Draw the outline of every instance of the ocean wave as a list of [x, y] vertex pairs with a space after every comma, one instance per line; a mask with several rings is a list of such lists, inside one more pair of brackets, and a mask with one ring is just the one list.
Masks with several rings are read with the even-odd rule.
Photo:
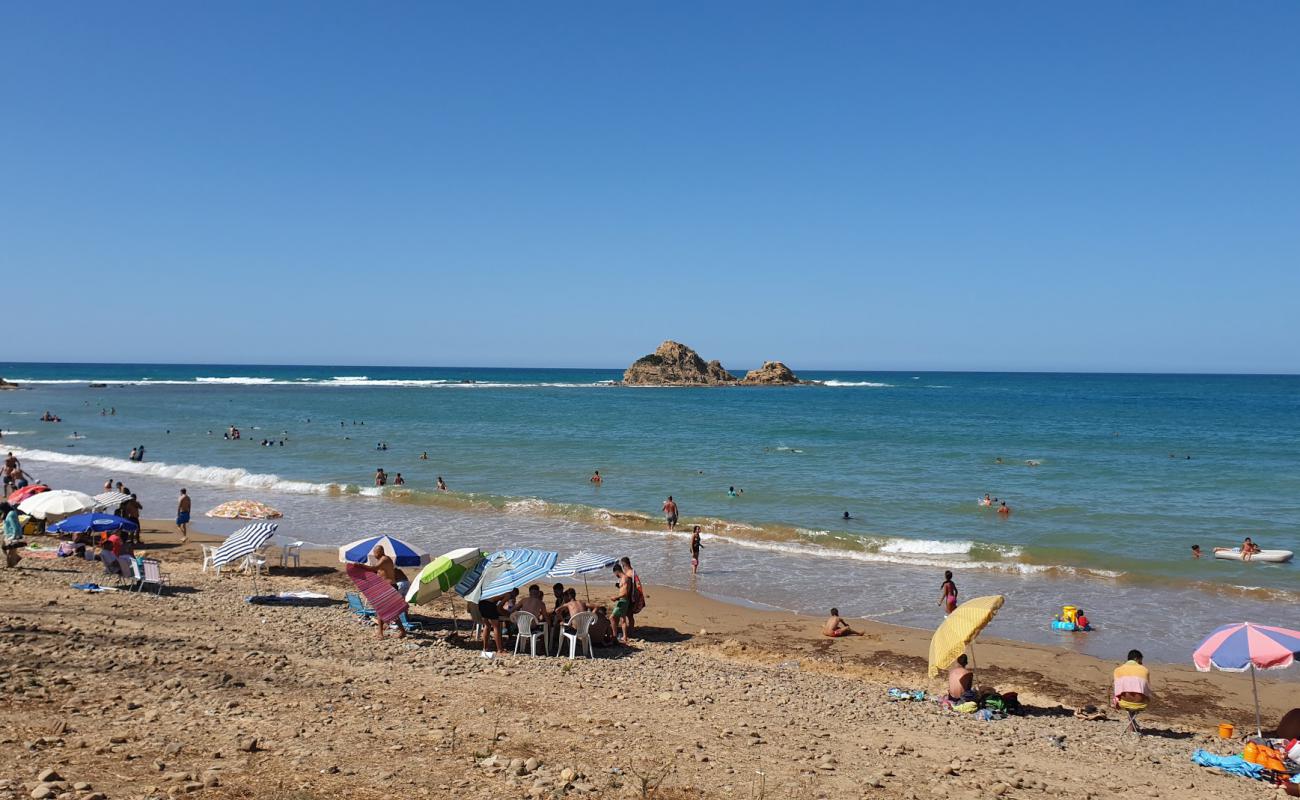
[[892, 388], [893, 384], [880, 382], [862, 381], [844, 381], [831, 379], [819, 382], [823, 385], [831, 387], [858, 387], [881, 388]]
[[882, 553], [902, 555], [968, 555], [976, 544], [972, 541], [964, 540], [952, 541], [898, 538], [881, 545], [878, 552]]
[[341, 494], [352, 488], [342, 484], [288, 480], [273, 474], [253, 473], [243, 469], [191, 464], [169, 464], [162, 462], [137, 462], [105, 456], [79, 455], [40, 450], [15, 449], [13, 453], [23, 459], [89, 468], [113, 474], [123, 473], [157, 477], [204, 484], [299, 494]]
[[552, 518], [568, 523], [595, 525], [612, 532], [688, 539], [693, 525], [700, 524], [703, 538], [748, 549], [824, 558], [839, 558], [871, 563], [955, 570], [982, 570], [1022, 575], [1079, 576], [1112, 579], [1125, 574], [1110, 571], [1021, 561], [1020, 548], [962, 540], [949, 541], [892, 537], [875, 539], [846, 532], [800, 528], [777, 524], [757, 524], [717, 518], [697, 518], [686, 521], [677, 531], [667, 531], [658, 515], [635, 511], [621, 511], [570, 503], [553, 503], [539, 498], [428, 491], [403, 487], [364, 487], [343, 483], [320, 483], [286, 479], [274, 474], [255, 473], [239, 468], [157, 462], [137, 462], [111, 457], [14, 449], [21, 459], [87, 468], [106, 474], [134, 474], [217, 486], [305, 495], [365, 497], [453, 509]]
[[588, 382], [515, 382], [438, 379], [371, 379], [365, 376], [336, 376], [328, 379], [306, 378], [282, 379], [266, 377], [234, 376], [198, 376], [191, 380], [161, 379], [36, 379], [10, 378], [14, 383], [37, 385], [71, 385], [98, 384], [139, 387], [156, 386], [304, 386], [342, 388], [463, 388], [467, 389], [530, 388], [593, 388], [614, 386], [619, 382], [611, 380]]

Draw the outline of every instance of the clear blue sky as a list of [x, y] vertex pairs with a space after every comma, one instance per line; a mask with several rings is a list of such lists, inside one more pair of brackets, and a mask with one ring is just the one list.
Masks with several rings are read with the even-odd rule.
[[777, 357], [797, 368], [1300, 371], [1300, 3], [1265, 2], [913, 3], [357, 3], [17, 2], [0, 5], [0, 267], [5, 277], [6, 357], [46, 360], [562, 366], [620, 366], [672, 337], [739, 368]]

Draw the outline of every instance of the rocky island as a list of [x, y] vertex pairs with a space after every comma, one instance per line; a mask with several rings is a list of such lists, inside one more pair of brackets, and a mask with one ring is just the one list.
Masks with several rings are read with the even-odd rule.
[[717, 360], [705, 362], [696, 351], [680, 343], [669, 340], [662, 343], [654, 352], [635, 361], [624, 373], [623, 381], [625, 385], [674, 386], [781, 385], [805, 384], [781, 361], [768, 361], [759, 369], [750, 371], [741, 379], [726, 370]]

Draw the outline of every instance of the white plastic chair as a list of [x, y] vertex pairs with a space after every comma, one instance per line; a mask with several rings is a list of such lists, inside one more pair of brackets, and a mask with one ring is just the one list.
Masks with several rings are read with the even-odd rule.
[[140, 591], [146, 583], [157, 586], [156, 594], [160, 595], [163, 586], [169, 585], [169, 577], [161, 572], [161, 563], [155, 559], [142, 559], [136, 562], [136, 577], [138, 584], [135, 591]]
[[201, 545], [203, 555], [203, 559], [201, 571], [206, 572], [211, 567], [218, 575], [220, 572], [220, 567], [212, 563], [218, 549], [217, 545]]
[[543, 639], [544, 652], [549, 656], [549, 643], [545, 641], [544, 633], [540, 630], [534, 631], [533, 627], [537, 622], [536, 618], [530, 611], [516, 611], [509, 617], [516, 626], [517, 630], [514, 653], [518, 654], [525, 639], [529, 641], [532, 656], [537, 657], [537, 643], [539, 639]]
[[292, 560], [294, 568], [300, 568], [300, 551], [305, 542], [303, 541], [296, 541], [292, 543], [285, 545], [281, 554], [280, 564], [281, 568], [287, 568], [290, 560]]
[[572, 616], [569, 623], [573, 630], [566, 627], [561, 629], [562, 638], [568, 640], [570, 652], [569, 656], [570, 660], [575, 659], [579, 640], [585, 645], [586, 654], [588, 658], [594, 658], [589, 629], [596, 618], [595, 612], [585, 611]]
[[243, 561], [241, 566], [241, 570], [246, 573], [251, 571], [261, 575], [268, 559], [256, 552], [247, 555]]

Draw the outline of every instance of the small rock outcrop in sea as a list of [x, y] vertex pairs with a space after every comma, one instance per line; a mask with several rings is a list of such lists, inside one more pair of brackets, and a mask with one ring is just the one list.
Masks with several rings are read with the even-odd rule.
[[19, 388], [18, 384], [12, 383], [0, 378], [0, 390], [10, 390]]
[[670, 340], [662, 343], [655, 352], [637, 360], [624, 372], [623, 383], [629, 385], [690, 386], [748, 385], [791, 385], [803, 383], [780, 361], [765, 362], [762, 368], [751, 371], [741, 380], [730, 373], [716, 360], [705, 362], [692, 348]]
[[802, 383], [797, 377], [785, 364], [779, 361], [766, 361], [760, 369], [750, 370], [740, 382], [745, 385], [790, 385]]
[[725, 370], [717, 360], [706, 362], [692, 349], [682, 344], [670, 340], [662, 343], [655, 352], [638, 359], [624, 372], [623, 383], [633, 385], [719, 385], [737, 383], [737, 378]]

